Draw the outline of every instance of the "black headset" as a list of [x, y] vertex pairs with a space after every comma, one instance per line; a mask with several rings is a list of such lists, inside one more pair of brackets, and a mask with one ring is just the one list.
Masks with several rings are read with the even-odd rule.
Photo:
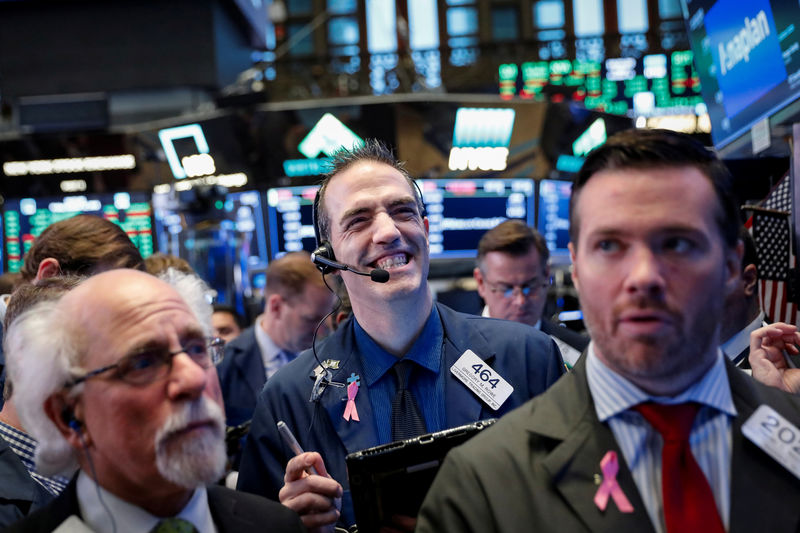
[[[322, 273], [326, 274], [334, 271], [335, 269], [321, 261], [317, 261], [316, 258], [320, 258], [325, 259], [331, 262], [337, 262], [332, 245], [328, 240], [323, 240], [319, 223], [319, 215], [320, 193], [323, 187], [319, 187], [315, 196], [312, 209], [312, 222], [315, 234], [315, 241], [316, 247], [312, 255], [315, 264]], [[421, 218], [427, 217], [427, 212], [423, 195], [420, 187], [416, 180], [410, 179], [414, 187], [414, 192], [416, 199], [422, 210], [420, 214]]]

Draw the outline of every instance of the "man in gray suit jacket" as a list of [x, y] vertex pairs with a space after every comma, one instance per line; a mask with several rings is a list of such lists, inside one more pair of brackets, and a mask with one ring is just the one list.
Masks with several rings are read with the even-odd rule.
[[12, 527], [12, 531], [51, 531], [65, 521], [82, 522], [92, 531], [152, 531], [156, 527], [174, 527], [169, 531], [260, 531], [269, 523], [271, 530], [285, 532], [305, 531], [297, 515], [279, 504], [219, 487], [205, 488], [222, 477], [226, 463], [223, 403], [215, 366], [221, 356], [221, 346], [209, 337], [211, 308], [204, 300], [204, 282], [193, 276], [176, 276], [169, 284], [143, 272], [119, 269], [92, 276], [56, 302], [41, 302], [15, 319], [5, 334], [10, 376], [15, 386], [15, 405], [26, 428], [36, 439], [35, 466], [42, 475], [65, 474], [80, 468], [70, 485], [52, 502]]
[[[636, 130], [615, 135], [590, 155], [576, 178], [570, 210], [573, 276], [592, 341], [585, 359], [549, 391], [504, 418], [493, 427], [450, 454], [432, 486], [419, 517], [418, 532], [459, 531], [657, 531], [796, 531], [800, 520], [796, 502], [800, 496], [800, 473], [785, 467], [762, 450], [763, 441], [745, 434], [775, 439], [778, 430], [800, 439], [800, 401], [794, 397], [762, 386], [736, 370], [719, 349], [719, 321], [725, 296], [738, 283], [742, 246], [738, 238], [739, 218], [727, 170], [714, 154], [684, 135], [664, 131]], [[755, 350], [781, 349], [797, 337], [795, 331], [780, 332]]]

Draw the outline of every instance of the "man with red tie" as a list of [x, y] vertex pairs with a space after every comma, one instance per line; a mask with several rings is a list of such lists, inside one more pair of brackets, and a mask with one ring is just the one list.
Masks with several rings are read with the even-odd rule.
[[785, 466], [764, 451], [785, 436], [800, 440], [800, 401], [793, 396], [762, 386], [735, 368], [719, 349], [719, 325], [725, 298], [738, 281], [743, 246], [738, 238], [739, 216], [728, 173], [717, 156], [685, 135], [664, 131], [637, 130], [620, 133], [589, 155], [575, 182], [570, 212], [573, 276], [592, 341], [586, 357], [557, 384], [448, 456], [420, 512], [418, 531], [518, 531], [522, 524], [531, 531], [651, 531], [673, 533], [685, 531], [795, 531], [800, 521], [800, 474], [790, 460]]

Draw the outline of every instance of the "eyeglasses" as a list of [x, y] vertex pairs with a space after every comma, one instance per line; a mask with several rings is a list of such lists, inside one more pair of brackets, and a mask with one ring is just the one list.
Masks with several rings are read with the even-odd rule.
[[147, 349], [125, 356], [115, 363], [90, 371], [66, 384], [67, 389], [73, 387], [99, 374], [116, 369], [115, 378], [132, 385], [145, 385], [153, 382], [167, 375], [171, 369], [173, 358], [183, 352], [202, 368], [206, 369], [219, 364], [223, 358], [225, 342], [222, 338], [209, 337], [190, 340], [178, 350], [172, 352], [165, 348], [155, 348]]
[[509, 299], [513, 298], [520, 294], [524, 297], [535, 295], [548, 286], [548, 281], [534, 281], [534, 282], [518, 285], [494, 284], [488, 281], [485, 282], [488, 287], [490, 292], [495, 293], [501, 293], [504, 298]]

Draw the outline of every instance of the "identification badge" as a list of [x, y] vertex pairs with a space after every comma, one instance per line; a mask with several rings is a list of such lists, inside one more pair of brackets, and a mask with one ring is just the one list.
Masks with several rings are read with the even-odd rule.
[[766, 405], [761, 405], [747, 420], [742, 426], [742, 433], [750, 440], [798, 478], [800, 478], [800, 429], [787, 420], [772, 408]]
[[512, 386], [471, 350], [466, 350], [450, 369], [451, 373], [462, 382], [475, 394], [495, 411], [504, 403], [514, 390]]

